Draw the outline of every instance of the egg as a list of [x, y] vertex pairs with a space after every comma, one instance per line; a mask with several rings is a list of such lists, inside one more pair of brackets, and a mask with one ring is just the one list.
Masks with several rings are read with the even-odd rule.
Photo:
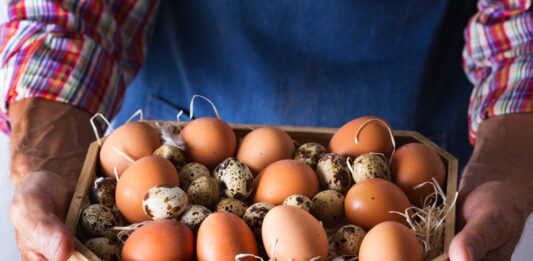
[[113, 241], [105, 237], [100, 237], [94, 238], [88, 240], [83, 244], [97, 256], [104, 261], [111, 261], [117, 259], [120, 252], [119, 247], [116, 241]]
[[228, 158], [216, 167], [214, 171], [214, 176], [217, 180], [221, 186], [223, 192], [227, 197], [241, 200], [245, 200], [249, 197], [253, 190], [254, 186], [254, 177], [248, 167], [244, 164], [238, 160], [234, 158]]
[[186, 146], [185, 153], [189, 162], [197, 162], [206, 166], [210, 169], [213, 168], [225, 159], [233, 156], [236, 149], [236, 137], [231, 127], [221, 120], [213, 117], [206, 117], [193, 120], [186, 125], [181, 132], [181, 136]]
[[145, 196], [149, 189], [158, 185], [179, 186], [179, 178], [175, 168], [171, 162], [163, 158], [154, 156], [147, 156], [138, 160], [125, 171], [118, 181], [115, 194], [116, 204], [122, 215], [131, 223], [137, 223], [143, 221], [151, 220], [144, 212], [142, 203]]
[[309, 166], [302, 162], [290, 159], [286, 160], [283, 160], [273, 163], [263, 170], [261, 174], [256, 179], [256, 184], [254, 202], [264, 202], [279, 206], [288, 197], [295, 194], [300, 194], [312, 199], [319, 190], [319, 182], [316, 174]]
[[244, 216], [243, 214], [243, 219], [246, 224], [251, 228], [254, 233], [254, 234], [259, 236], [261, 232], [261, 227], [263, 223], [263, 220], [267, 213], [273, 208], [274, 208], [274, 205], [267, 203], [260, 202], [252, 205], [246, 210]]
[[92, 204], [82, 210], [79, 221], [80, 231], [86, 236], [90, 238], [95, 237], [100, 237], [104, 236], [109, 238], [113, 238], [116, 234], [112, 229], [114, 227], [120, 225], [120, 221], [110, 208], [100, 204]]
[[391, 180], [388, 164], [383, 154], [377, 153], [368, 153], [360, 156], [356, 158], [352, 164], [352, 171], [353, 169], [352, 177], [356, 184], [357, 183], [367, 179], [374, 178], [379, 178], [387, 180]]
[[339, 192], [335, 190], [326, 190], [318, 193], [314, 196], [312, 200], [314, 208], [312, 212], [317, 219], [323, 222], [324, 226], [331, 227], [339, 223], [344, 217], [344, 196]]
[[143, 207], [145, 214], [149, 217], [154, 220], [161, 219], [167, 219], [176, 217], [180, 215], [185, 209], [188, 204], [188, 199], [187, 195], [181, 188], [174, 186], [160, 185], [149, 189], [145, 196], [143, 200]]
[[200, 225], [211, 213], [211, 211], [205, 207], [200, 205], [189, 205], [182, 214], [179, 218], [179, 221], [188, 226], [191, 230], [196, 231], [197, 231]]
[[426, 185], [418, 189], [414, 189], [415, 186], [425, 182], [431, 182], [432, 178], [435, 178], [440, 186], [444, 189], [446, 174], [446, 168], [442, 160], [436, 152], [423, 144], [417, 143], [412, 143], [401, 146], [395, 153], [391, 163], [392, 180], [396, 184], [406, 193], [412, 204], [420, 207], [427, 196], [434, 192], [432, 185]]
[[312, 143], [306, 143], [300, 146], [296, 151], [294, 158], [296, 160], [302, 161], [307, 164], [313, 169], [315, 169], [318, 162], [320, 158], [323, 154], [327, 153], [327, 149], [323, 146], [320, 144], [310, 142]]
[[135, 230], [126, 241], [123, 248], [121, 257], [123, 261], [138, 260], [157, 260], [159, 261], [192, 260], [194, 256], [194, 248], [195, 240], [192, 232], [186, 225], [174, 220], [166, 220], [164, 219], [150, 222]]
[[[101, 168], [104, 174], [109, 177], [115, 177], [114, 170], [115, 167], [119, 168], [131, 164], [131, 162], [115, 151], [113, 148], [114, 147], [129, 156], [132, 160], [137, 160], [141, 158], [152, 154], [161, 144], [161, 140], [157, 129], [144, 122], [130, 122], [132, 123], [127, 123], [113, 131], [105, 140], [101, 148], [99, 156]], [[120, 171], [118, 174], [121, 175]]]
[[91, 190], [91, 201], [94, 203], [99, 203], [108, 207], [112, 208], [115, 204], [115, 192], [117, 183], [115, 178], [109, 177], [99, 177], [95, 180]]
[[204, 176], [198, 178], [192, 182], [187, 191], [187, 194], [191, 203], [192, 204], [201, 205], [209, 208], [214, 205], [219, 201], [220, 197], [220, 193], [219, 184], [216, 179], [210, 176]]
[[359, 254], [359, 261], [372, 261], [376, 260], [385, 261], [423, 261], [423, 254], [422, 247], [413, 232], [405, 226], [399, 223], [392, 221], [386, 221], [377, 225], [368, 232], [361, 243]]
[[335, 251], [336, 255], [343, 255], [356, 256], [358, 255], [361, 243], [367, 232], [362, 228], [358, 226], [354, 225], [345, 225], [338, 230], [332, 237], [332, 241]]
[[285, 205], [294, 206], [302, 209], [308, 212], [310, 212], [314, 209], [313, 202], [307, 197], [302, 195], [296, 194], [288, 197], [284, 200], [283, 205]]
[[309, 213], [297, 207], [283, 205], [274, 208], [265, 216], [262, 227], [262, 235], [263, 243], [268, 255], [271, 259], [280, 260], [308, 261], [309, 260], [325, 260], [328, 256], [328, 238], [326, 232], [319, 222]]
[[[329, 145], [329, 150], [334, 153], [347, 157], [355, 158], [363, 154], [372, 152], [381, 153], [385, 155], [390, 155], [393, 149], [393, 144], [391, 137], [389, 124], [377, 117], [371, 116], [365, 116], [353, 120], [347, 123], [337, 130], [331, 139]], [[356, 144], [355, 139], [359, 130], [358, 143]]]
[[241, 142], [237, 154], [237, 159], [247, 165], [255, 175], [260, 172], [270, 164], [283, 159], [292, 159], [294, 152], [294, 145], [290, 136], [281, 129], [273, 127], [263, 127], [256, 129], [246, 135]]
[[170, 161], [175, 167], [178, 172], [186, 163], [184, 153], [182, 150], [175, 146], [167, 144], [162, 144], [159, 148], [158, 147], [152, 155], [162, 157]]
[[345, 158], [339, 155], [332, 153], [327, 153], [322, 156], [319, 160], [316, 168], [316, 172], [322, 189], [332, 189], [344, 193], [350, 188], [351, 183], [350, 172], [346, 164]]
[[217, 203], [216, 208], [217, 211], [226, 211], [234, 214], [242, 218], [246, 211], [247, 205], [243, 202], [239, 200], [230, 198], [228, 198], [222, 200]]
[[251, 230], [238, 216], [228, 212], [216, 212], [207, 217], [200, 227], [198, 232], [197, 241], [197, 255], [198, 261], [231, 261], [236, 260], [235, 256], [239, 254], [249, 254], [258, 255], [258, 250], [257, 243]]
[[398, 214], [389, 212], [394, 211], [404, 213], [405, 209], [409, 208], [410, 204], [408, 198], [398, 186], [386, 180], [373, 178], [363, 181], [352, 186], [346, 195], [345, 204], [345, 214], [350, 223], [360, 226], [367, 230], [384, 221], [395, 221], [406, 224], [406, 220]]
[[210, 174], [209, 169], [205, 166], [199, 163], [193, 162], [189, 163], [188, 163], [183, 167], [181, 169], [178, 173], [179, 173], [181, 187], [186, 191], [189, 187], [191, 183], [191, 182], [200, 177], [205, 176], [210, 176]]

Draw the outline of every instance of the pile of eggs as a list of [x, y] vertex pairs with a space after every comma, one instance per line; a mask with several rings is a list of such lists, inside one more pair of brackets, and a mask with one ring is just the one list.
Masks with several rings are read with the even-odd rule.
[[[103, 260], [252, 260], [258, 257], [275, 260], [326, 260], [359, 257], [359, 260], [423, 260], [422, 246], [402, 216], [392, 212], [403, 212], [411, 206], [420, 206], [433, 189], [413, 189], [419, 184], [436, 179], [442, 188], [445, 184], [445, 167], [439, 156], [431, 149], [420, 143], [406, 144], [396, 149], [387, 123], [375, 117], [362, 117], [349, 122], [337, 130], [326, 147], [317, 143], [305, 143], [298, 147], [287, 133], [277, 127], [261, 127], [250, 132], [239, 141], [231, 127], [218, 118], [206, 117], [192, 120], [181, 129], [169, 122], [164, 128], [140, 121], [123, 125], [108, 136], [101, 148], [99, 158], [101, 176], [95, 180], [91, 193], [91, 204], [82, 210], [79, 223], [79, 237], [85, 240], [85, 245]], [[127, 237], [118, 237], [120, 231], [127, 231]]]

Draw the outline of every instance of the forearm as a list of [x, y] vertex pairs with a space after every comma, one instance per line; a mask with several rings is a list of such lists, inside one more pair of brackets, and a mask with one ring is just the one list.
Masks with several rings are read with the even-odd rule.
[[70, 188], [73, 190], [83, 163], [88, 146], [95, 138], [89, 122], [90, 115], [84, 111], [67, 104], [32, 98], [21, 100], [10, 105], [10, 118], [12, 130], [10, 143], [11, 161], [11, 175], [12, 183], [15, 187], [29, 175], [36, 171], [45, 171], [62, 176]]

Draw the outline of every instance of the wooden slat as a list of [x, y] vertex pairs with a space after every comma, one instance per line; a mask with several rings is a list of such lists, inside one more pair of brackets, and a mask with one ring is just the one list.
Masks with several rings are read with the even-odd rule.
[[[87, 156], [77, 184], [76, 190], [73, 197], [66, 220], [66, 224], [69, 230], [75, 235], [77, 231], [77, 224], [82, 208], [87, 202], [91, 186], [96, 176], [98, 162], [99, 146], [97, 142], [93, 142], [89, 148]], [[393, 131], [397, 147], [412, 142], [418, 142], [426, 145], [437, 152], [445, 164], [447, 169], [447, 181], [446, 194], [449, 199], [453, 198], [457, 189], [458, 164], [457, 159], [425, 137], [417, 132], [411, 131]], [[327, 146], [336, 129], [332, 128], [312, 127], [286, 126], [277, 126], [289, 134], [297, 143], [316, 142], [321, 144]], [[455, 221], [456, 211], [454, 207], [445, 223], [444, 248], [444, 254], [431, 261], [442, 261], [449, 260], [447, 253], [450, 243], [455, 235]], [[77, 252], [71, 258], [72, 261], [101, 260], [97, 257], [80, 242], [76, 239], [76, 246]], [[247, 133], [264, 125], [258, 125], [230, 124], [239, 139], [244, 137]], [[150, 124], [156, 124], [152, 120]]]

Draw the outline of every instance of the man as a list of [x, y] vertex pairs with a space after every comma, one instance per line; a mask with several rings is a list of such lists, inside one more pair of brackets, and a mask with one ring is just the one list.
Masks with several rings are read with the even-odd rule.
[[466, 108], [471, 90], [460, 69], [462, 34], [467, 18], [472, 15], [465, 32], [464, 69], [474, 85], [469, 108], [470, 138], [475, 147], [461, 179], [458, 220], [462, 229], [453, 240], [449, 252], [451, 260], [505, 260], [510, 258], [533, 204], [530, 151], [533, 145], [533, 87], [530, 82], [533, 62], [530, 55], [533, 24], [530, 1], [480, 0], [476, 14], [470, 13], [470, 4], [463, 1], [197, 1], [175, 3], [171, 1], [156, 1], [113, 0], [19, 1], [10, 2], [8, 22], [3, 25], [0, 46], [0, 75], [3, 101], [2, 118], [6, 131], [11, 130], [12, 182], [16, 188], [11, 213], [22, 258], [33, 260], [66, 260], [73, 248], [72, 238], [62, 224], [88, 144], [93, 140], [88, 120], [92, 113], [101, 112], [111, 117], [117, 114], [127, 86], [141, 68], [157, 11], [159, 19], [146, 63], [125, 97], [124, 107], [117, 118], [119, 122], [134, 109], [143, 108], [149, 117], [169, 120], [196, 93], [212, 97], [228, 122], [337, 126], [360, 115], [376, 114], [385, 118], [397, 129], [417, 129], [462, 159], [470, 155], [466, 144]]

